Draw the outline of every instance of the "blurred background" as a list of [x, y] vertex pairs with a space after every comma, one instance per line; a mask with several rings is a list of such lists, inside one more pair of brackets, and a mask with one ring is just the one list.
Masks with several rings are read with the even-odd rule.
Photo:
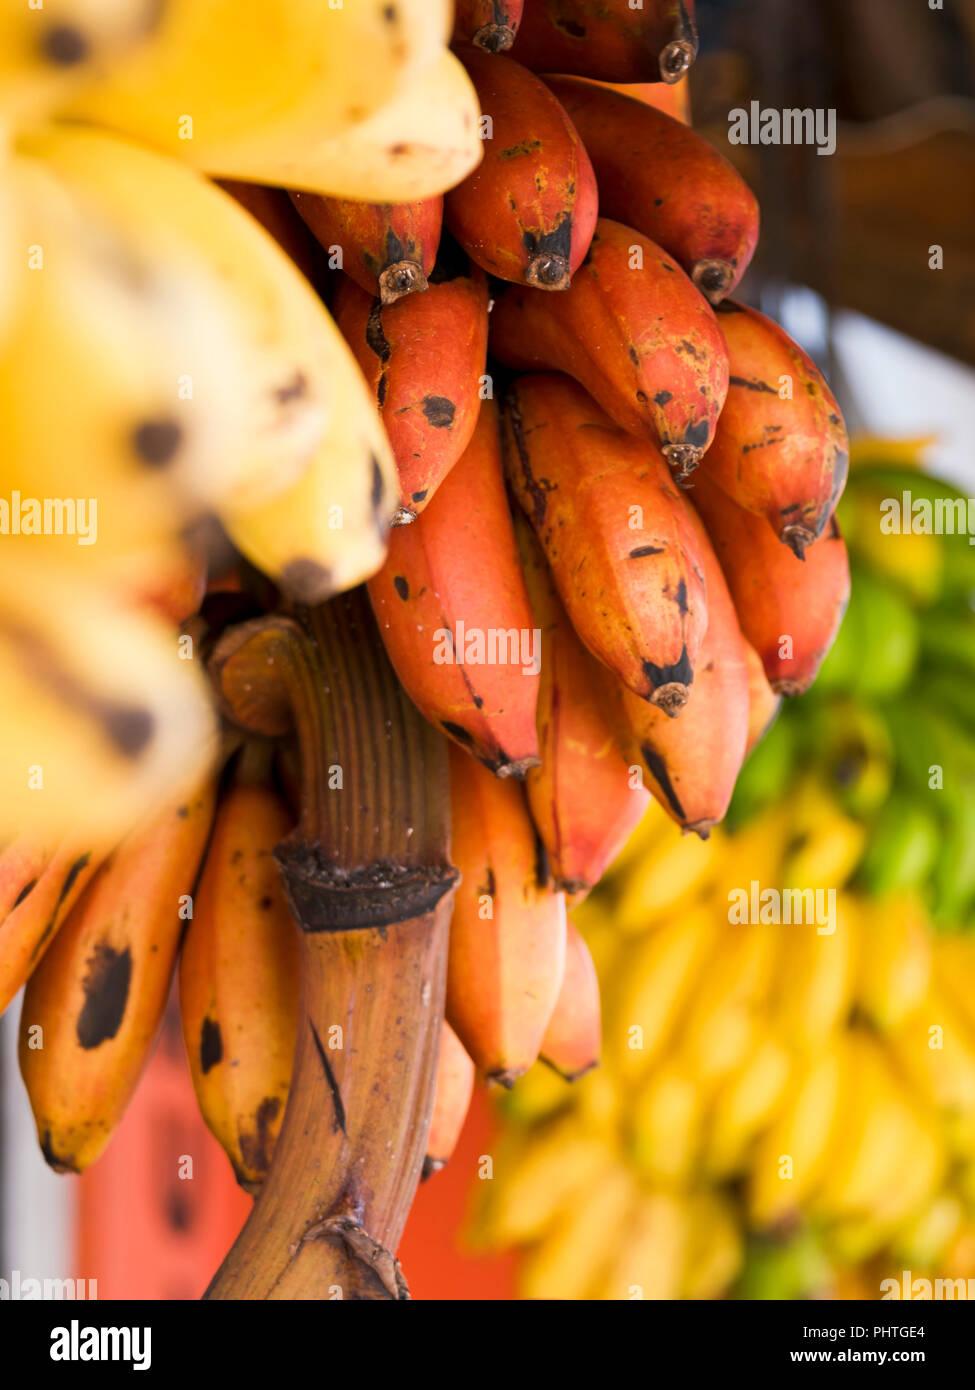
[[[842, 406], [854, 441], [850, 484], [839, 511], [855, 569], [852, 603], [835, 649], [809, 697], [784, 709], [744, 770], [727, 825], [705, 842], [683, 838], [654, 808], [606, 882], [574, 912], [600, 970], [608, 1039], [621, 1036], [634, 1009], [660, 1023], [638, 1056], [608, 1042], [602, 1066], [570, 1088], [540, 1064], [502, 1099], [479, 1092], [452, 1164], [422, 1187], [400, 1252], [415, 1298], [880, 1298], [883, 1278], [975, 1278], [975, 550], [967, 535], [883, 534], [880, 504], [887, 498], [967, 499], [975, 489], [975, 0], [807, 0], [697, 0], [701, 52], [688, 83], [693, 123], [741, 168], [762, 204], [762, 239], [740, 294], [777, 319], [821, 363]], [[106, 1153], [82, 1179], [57, 1177], [43, 1164], [15, 1061], [16, 1006], [0, 1022], [0, 1270], [97, 1279], [99, 1297], [198, 1298], [250, 1208], [196, 1107], [174, 1006], [138, 1095]], [[838, 930], [822, 937], [786, 927], [728, 927], [727, 887], [751, 881], [838, 890]], [[755, 100], [763, 107], [836, 108], [837, 150], [827, 158], [809, 146], [731, 146], [728, 113]], [[780, 1155], [794, 1155], [804, 1177], [780, 1182]], [[194, 1181], [173, 1178], [182, 1154], [194, 1157]]]

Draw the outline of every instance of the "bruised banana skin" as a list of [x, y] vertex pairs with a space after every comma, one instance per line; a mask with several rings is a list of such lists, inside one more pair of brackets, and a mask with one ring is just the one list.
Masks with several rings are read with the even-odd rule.
[[538, 77], [507, 57], [497, 58], [473, 48], [463, 50], [462, 58], [477, 91], [484, 118], [491, 118], [490, 137], [484, 140], [484, 159], [468, 177], [445, 196], [446, 225], [475, 262], [491, 273], [512, 282], [552, 291], [565, 290], [588, 250], [597, 219], [598, 195], [591, 163], [583, 145], [561, 106]]
[[579, 641], [560, 600], [541, 547], [523, 513], [515, 515], [515, 528], [535, 620], [542, 633], [541, 673], [536, 717], [541, 765], [529, 771], [525, 783], [532, 818], [546, 848], [556, 886], [571, 895], [584, 892], [597, 883], [644, 814], [650, 798], [643, 784], [634, 785], [603, 708], [602, 691], [606, 673]]
[[103, 865], [63, 925], [27, 985], [21, 1018], [20, 1065], [45, 1159], [56, 1171], [81, 1172], [99, 1157], [122, 1116], [150, 1054], [167, 999], [182, 926], [180, 897], [191, 894], [213, 818], [214, 790], [212, 779], [189, 800], [168, 806], [130, 834]]
[[514, 42], [525, 6], [525, 0], [456, 0], [453, 35], [453, 42], [457, 44], [473, 44], [489, 53], [497, 53], [508, 50]]
[[624, 0], [529, 0], [511, 55], [535, 71], [566, 73], [620, 83], [675, 82], [693, 65], [698, 49], [693, 0], [645, 0], [637, 7]]
[[444, 1167], [454, 1152], [469, 1109], [475, 1078], [475, 1067], [456, 1034], [446, 1021], [442, 1024], [442, 1032], [433, 1109], [422, 1176], [425, 1180]]
[[[387, 562], [367, 586], [385, 649], [406, 691], [425, 717], [499, 776], [521, 776], [539, 761], [535, 717], [538, 684], [533, 617], [520, 566], [504, 483], [495, 403], [487, 399], [482, 405], [474, 435], [464, 455], [447, 476], [430, 506], [413, 524], [392, 530]], [[517, 633], [519, 650], [512, 651], [505, 634]], [[504, 636], [506, 645], [491, 649], [492, 634]]]
[[221, 799], [179, 964], [180, 1011], [187, 1054], [201, 1114], [229, 1157], [241, 1186], [255, 1193], [266, 1176], [281, 1125], [290, 1084], [298, 1014], [298, 945], [296, 928], [286, 904], [273, 850], [292, 828], [293, 818], [269, 783], [240, 773]]
[[65, 843], [52, 852], [38, 852], [32, 837], [23, 837], [6, 848], [0, 861], [0, 877], [6, 880], [8, 872], [11, 889], [15, 889], [15, 896], [6, 895], [0, 910], [4, 912], [0, 925], [0, 1015], [5, 1010], [53, 941], [56, 933], [99, 865], [101, 857], [77, 843]]
[[[728, 300], [719, 307], [719, 324], [728, 347], [730, 380], [728, 394], [705, 466], [708, 473], [737, 504], [765, 517], [780, 540], [800, 555], [822, 532], [846, 483], [849, 455], [847, 434], [838, 406], [817, 366], [777, 323], [751, 308]], [[780, 387], [790, 392], [783, 400]]]
[[751, 261], [759, 236], [759, 206], [756, 198], [733, 165], [716, 148], [686, 124], [630, 96], [574, 77], [546, 77], [546, 84], [563, 105], [584, 143], [597, 176], [601, 214], [641, 231], [673, 256], [713, 305], [735, 288]]
[[707, 590], [708, 624], [695, 668], [695, 680], [679, 720], [670, 720], [663, 712], [621, 688], [618, 693], [622, 741], [628, 757], [643, 764], [654, 798], [680, 826], [707, 839], [711, 827], [724, 818], [745, 753], [749, 722], [749, 681], [745, 650], [733, 602], [719, 564], [698, 518], [694, 518], [700, 532], [700, 549]]
[[619, 427], [658, 446], [679, 479], [692, 472], [711, 442], [728, 387], [727, 351], [713, 310], [673, 259], [647, 238], [620, 224], [600, 217], [589, 254], [569, 290], [560, 295], [543, 296], [515, 287], [502, 294], [491, 313], [490, 349], [504, 364], [522, 370], [555, 370], [569, 373], [593, 396]]
[[523, 789], [515, 781], [499, 781], [461, 749], [450, 747], [452, 857], [463, 878], [455, 893], [449, 945], [446, 1008], [447, 1019], [473, 1061], [489, 1078], [509, 1086], [535, 1062], [560, 991], [565, 968], [566, 916], [564, 896], [548, 887], [546, 868], [528, 812]]
[[443, 196], [402, 203], [373, 203], [294, 191], [291, 199], [309, 229], [327, 253], [338, 247], [342, 253], [341, 267], [358, 286], [388, 306], [407, 294], [425, 291], [435, 262], [443, 218]]
[[331, 192], [331, 141], [355, 130], [385, 106], [421, 88], [448, 37], [450, 8], [445, 0], [361, 0], [339, 7], [303, 0], [287, 5], [239, 4], [237, 0], [165, 0], [149, 38], [124, 61], [110, 65], [74, 101], [69, 114], [115, 130], [213, 175]]
[[544, 549], [556, 587], [576, 633], [588, 649], [636, 695], [675, 715], [686, 701], [707, 624], [705, 579], [699, 538], [686, 502], [654, 446], [623, 433], [576, 383], [561, 375], [543, 374], [518, 378], [506, 397], [503, 436], [506, 468], [511, 486]]
[[486, 363], [488, 326], [488, 290], [484, 273], [474, 265], [469, 272], [431, 285], [423, 294], [410, 296], [386, 307], [344, 276], [336, 292], [333, 307], [335, 318], [357, 361], [370, 391], [374, 394], [399, 472], [400, 504], [393, 523], [410, 523], [427, 507], [445, 477], [463, 455], [473, 435], [481, 405], [481, 389]]
[[599, 983], [595, 967], [586, 942], [576, 927], [570, 921], [567, 928], [565, 972], [559, 996], [543, 1039], [540, 1056], [569, 1082], [576, 1080], [598, 1064], [601, 1045], [601, 1021]]
[[693, 491], [693, 505], [703, 519], [732, 594], [742, 632], [758, 653], [773, 694], [799, 696], [810, 686], [833, 641], [846, 608], [850, 590], [849, 558], [836, 519], [832, 518], [820, 538], [806, 548], [801, 561], [788, 547], [781, 545], [763, 518], [737, 505], [707, 476], [698, 476]]

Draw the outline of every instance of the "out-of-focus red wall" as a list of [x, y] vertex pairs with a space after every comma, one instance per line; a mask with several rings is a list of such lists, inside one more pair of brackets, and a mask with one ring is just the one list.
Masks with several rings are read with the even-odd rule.
[[[237, 1185], [228, 1160], [200, 1117], [185, 1055], [175, 1000], [171, 1000], [158, 1046], [121, 1125], [100, 1160], [81, 1178], [77, 1269], [97, 1280], [100, 1299], [199, 1299], [250, 1212], [252, 1201]], [[478, 1156], [488, 1151], [493, 1125], [486, 1097], [479, 1091], [452, 1163], [421, 1186], [399, 1251], [413, 1297], [418, 1299], [493, 1300], [513, 1297], [513, 1262], [507, 1258], [477, 1257], [464, 1253], [459, 1235], [477, 1174]], [[186, 1156], [192, 1160], [192, 1177], [179, 1177]]]

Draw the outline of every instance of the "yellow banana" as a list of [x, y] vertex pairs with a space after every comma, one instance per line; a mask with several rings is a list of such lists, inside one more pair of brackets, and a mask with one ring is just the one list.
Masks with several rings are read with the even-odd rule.
[[702, 1189], [687, 1195], [683, 1211], [686, 1227], [686, 1249], [683, 1278], [679, 1294], [682, 1299], [703, 1300], [721, 1298], [735, 1280], [743, 1260], [743, 1240], [740, 1221], [732, 1203], [724, 1194], [708, 1189]]
[[975, 934], [968, 933], [947, 933], [938, 935], [934, 944], [934, 974], [939, 986], [961, 1012], [970, 1033], [975, 1034]]
[[659, 825], [653, 840], [641, 854], [625, 877], [621, 894], [614, 915], [617, 930], [630, 934], [636, 934], [680, 911], [701, 895], [710, 878], [719, 853], [714, 836], [704, 842], [696, 836], [687, 835], [653, 803], [641, 824], [658, 816], [668, 823]]
[[668, 1184], [682, 1182], [688, 1177], [696, 1161], [700, 1138], [703, 1091], [692, 1074], [675, 1063], [666, 1061], [652, 1069], [626, 1107], [626, 1152], [642, 1177], [652, 1182]]
[[787, 1083], [787, 1102], [757, 1143], [752, 1159], [747, 1196], [747, 1207], [751, 1223], [761, 1228], [771, 1227], [797, 1214], [818, 1185], [829, 1163], [839, 1113], [842, 1072], [845, 1056], [835, 1041], [807, 1059], [796, 1063]]
[[[448, 38], [451, 8], [447, 0], [346, 0], [341, 6], [319, 0], [292, 0], [284, 5], [257, 0], [166, 0], [149, 40], [78, 95], [69, 108], [72, 115], [121, 132], [213, 175], [334, 193], [329, 146], [353, 131], [376, 111], [405, 94], [420, 91]], [[390, 202], [399, 196], [391, 185], [379, 198]], [[444, 192], [449, 182], [429, 191]]]
[[899, 1025], [920, 1007], [927, 995], [932, 972], [932, 936], [922, 905], [909, 895], [896, 895], [882, 900], [866, 900], [859, 905], [862, 919], [860, 958], [858, 962], [855, 992], [857, 1003], [879, 1028], [886, 1031]]
[[498, 1248], [535, 1241], [547, 1232], [562, 1210], [597, 1188], [603, 1176], [614, 1164], [613, 1150], [603, 1139], [583, 1132], [575, 1117], [557, 1119], [542, 1131], [532, 1135], [531, 1143], [503, 1148], [494, 1158], [494, 1177], [489, 1202], [489, 1232], [491, 1247]]
[[944, 1267], [944, 1252], [962, 1228], [965, 1213], [963, 1203], [956, 1194], [942, 1191], [925, 1203], [914, 1216], [902, 1224], [893, 1243], [896, 1251], [908, 1268], [923, 1268]]
[[[139, 286], [143, 268], [150, 277], [141, 295], [129, 288], [136, 318], [160, 296], [178, 317], [195, 290], [217, 335], [170, 325], [167, 350], [155, 353], [164, 376], [151, 400], [139, 398], [136, 411], [118, 383], [133, 378], [141, 391], [146, 373], [105, 374], [123, 353], [118, 341], [98, 370], [97, 410], [78, 402], [77, 382], [68, 393], [72, 409], [81, 412], [80, 433], [68, 441], [65, 421], [40, 428], [26, 404], [50, 404], [48, 370], [20, 362], [20, 332], [9, 336], [3, 366], [11, 371], [3, 393], [3, 417], [13, 420], [18, 475], [58, 497], [76, 490], [78, 469], [86, 458], [106, 487], [123, 481], [179, 487], [197, 501], [221, 509], [239, 547], [300, 599], [315, 601], [366, 576], [383, 558], [385, 524], [397, 500], [395, 468], [383, 429], [350, 351], [312, 289], [272, 239], [230, 196], [180, 165], [102, 133], [62, 129], [22, 138], [20, 149], [37, 185], [46, 175], [70, 206], [77, 229], [91, 216], [98, 236], [112, 234], [102, 254], [117, 259]], [[52, 304], [43, 329], [33, 326], [42, 363], [49, 360], [49, 338], [62, 350], [79, 328]], [[150, 268], [163, 268], [164, 286], [154, 283]], [[111, 443], [111, 467], [103, 459]]]
[[787, 855], [783, 868], [783, 886], [807, 889], [826, 889], [843, 885], [861, 858], [866, 840], [866, 827], [860, 822], [842, 814], [834, 800], [808, 782], [797, 794], [790, 806], [789, 829], [797, 846]]
[[462, 181], [479, 163], [484, 153], [479, 133], [480, 109], [474, 87], [458, 59], [446, 50], [412, 85], [362, 123], [338, 135], [319, 140], [309, 157], [298, 146], [281, 180], [291, 187], [326, 192], [332, 196], [369, 202], [414, 202], [441, 194]]
[[126, 62], [137, 47], [151, 39], [166, 8], [154, 0], [45, 0], [41, 3], [7, 4], [0, 8], [0, 112], [23, 122], [66, 100], [118, 64]]
[[[519, 1283], [522, 1297], [527, 1299], [568, 1300], [584, 1298], [595, 1277], [612, 1264], [631, 1233], [630, 1213], [635, 1187], [634, 1180], [624, 1165], [615, 1161], [604, 1171], [582, 1201], [575, 1201], [561, 1210], [545, 1241], [526, 1255], [521, 1268]], [[642, 1260], [629, 1267], [647, 1276]]]
[[[590, 1262], [589, 1271], [598, 1275], [590, 1297], [605, 1300], [672, 1300], [679, 1296], [682, 1275], [685, 1267], [688, 1226], [686, 1206], [675, 1196], [664, 1192], [641, 1193], [627, 1212], [621, 1229], [608, 1228], [614, 1239], [614, 1253], [603, 1273], [599, 1273], [600, 1261]], [[615, 1195], [606, 1201], [611, 1216], [615, 1216]]]
[[796, 1050], [810, 1050], [820, 1047], [843, 1020], [852, 998], [859, 924], [859, 903], [849, 895], [839, 894], [835, 900], [835, 929], [828, 930], [834, 923], [828, 921], [821, 927], [814, 922], [788, 925], [784, 923], [772, 928], [780, 934], [779, 968], [772, 989], [772, 1018], [780, 1038]]
[[634, 1078], [643, 1074], [658, 1055], [673, 1032], [685, 1002], [695, 987], [702, 967], [723, 924], [705, 909], [698, 907], [689, 911], [679, 920], [649, 935], [630, 955], [627, 976], [604, 1024], [604, 1054], [624, 1077]]
[[782, 859], [789, 828], [779, 807], [751, 819], [745, 827], [731, 834], [712, 835], [715, 845], [714, 898], [726, 914], [733, 900], [731, 894], [750, 889], [751, 880], [758, 882], [761, 888], [778, 887], [781, 880]]
[[537, 1125], [566, 1107], [572, 1094], [561, 1076], [542, 1062], [538, 1062], [529, 1069], [503, 1097], [500, 1102], [505, 1117], [517, 1123]]
[[784, 1098], [790, 1067], [789, 1056], [784, 1046], [770, 1034], [756, 1040], [749, 1053], [737, 1066], [717, 1092], [706, 1126], [702, 1164], [707, 1172], [719, 1178], [725, 1178], [742, 1170], [746, 1164], [750, 1146]]
[[901, 1027], [890, 1034], [889, 1042], [893, 1055], [915, 1094], [944, 1112], [942, 1120], [953, 1146], [963, 1155], [975, 1148], [975, 1044], [962, 1015], [946, 992], [934, 986], [922, 1004]]
[[846, 1222], [844, 1252], [859, 1259], [877, 1249], [902, 1220], [931, 1197], [944, 1172], [943, 1150], [936, 1131], [911, 1104], [908, 1094], [897, 1084], [881, 1043], [856, 1029], [848, 1031], [841, 1040], [842, 1077], [839, 1121], [821, 1183], [811, 1199], [811, 1210], [823, 1219]]
[[217, 730], [208, 687], [199, 660], [181, 659], [181, 653], [193, 655], [164, 619], [134, 611], [121, 599], [74, 575], [23, 559], [0, 570], [0, 782], [5, 790], [0, 807], [0, 836], [35, 831], [55, 840], [76, 838], [81, 814], [88, 850], [108, 850], [144, 813], [173, 797], [190, 792], [217, 753]]

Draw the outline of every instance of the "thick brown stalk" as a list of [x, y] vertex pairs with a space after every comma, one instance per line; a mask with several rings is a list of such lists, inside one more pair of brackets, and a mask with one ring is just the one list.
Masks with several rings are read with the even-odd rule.
[[211, 669], [228, 714], [253, 731], [280, 735], [293, 723], [300, 743], [303, 781], [299, 825], [276, 851], [285, 887], [300, 933], [301, 991], [295, 1065], [287, 1109], [268, 1178], [248, 1221], [206, 1293], [210, 1299], [396, 1299], [410, 1296], [394, 1255], [421, 1171], [433, 1099], [442, 1017], [450, 891], [458, 875], [449, 862], [449, 795], [443, 739], [416, 713], [388, 665], [366, 599], [358, 592], [311, 611], [259, 619], [226, 632], [212, 655]]

